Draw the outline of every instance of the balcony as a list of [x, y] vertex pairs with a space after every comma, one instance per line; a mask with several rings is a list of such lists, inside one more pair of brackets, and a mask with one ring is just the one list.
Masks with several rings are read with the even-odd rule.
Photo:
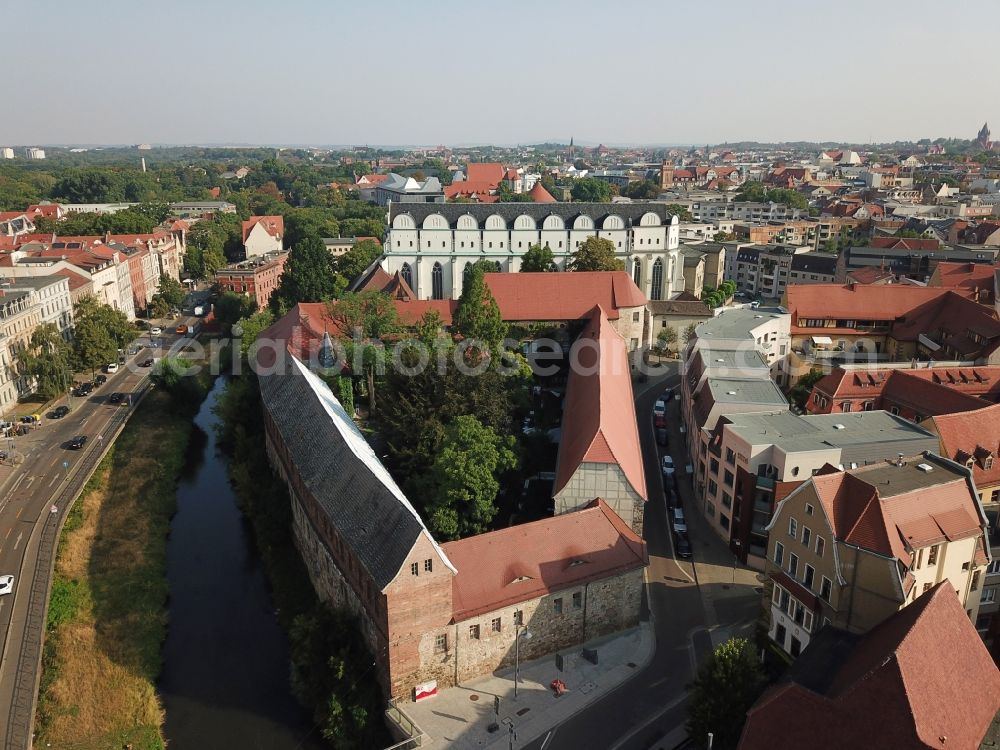
[[773, 490], [775, 486], [775, 480], [774, 478], [757, 475], [756, 478], [756, 487], [759, 489]]
[[769, 516], [772, 509], [770, 500], [755, 498], [753, 506], [753, 510], [767, 513]]

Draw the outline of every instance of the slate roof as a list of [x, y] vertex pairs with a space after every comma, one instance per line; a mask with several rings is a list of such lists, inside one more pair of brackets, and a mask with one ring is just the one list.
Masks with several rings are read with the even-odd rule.
[[837, 265], [837, 256], [829, 253], [815, 253], [804, 253], [794, 254], [791, 259], [790, 269], [794, 271], [822, 274], [833, 276], [835, 274]]
[[[306, 487], [350, 550], [367, 572], [378, 589], [383, 590], [396, 576], [417, 539], [423, 534], [437, 546], [419, 516], [326, 384], [295, 358], [286, 367], [274, 374], [262, 375], [259, 379], [263, 405], [273, 421], [289, 454], [295, 456], [295, 466]], [[443, 562], [456, 572], [444, 552], [438, 548]]]
[[949, 583], [945, 580], [860, 638], [827, 626], [814, 637], [781, 682], [767, 691], [749, 711], [738, 750], [842, 750], [848, 748], [892, 748], [896, 750], [975, 750], [987, 734], [1000, 706], [1000, 674]]
[[461, 572], [453, 578], [453, 620], [457, 622], [519, 602], [531, 600], [559, 590], [618, 575], [645, 566], [647, 561], [645, 544], [603, 500], [597, 498], [584, 509], [451, 542], [445, 543], [442, 548]]
[[504, 218], [510, 228], [518, 216], [527, 215], [540, 222], [549, 215], [558, 215], [568, 224], [581, 215], [589, 216], [599, 225], [607, 216], [614, 215], [636, 224], [646, 212], [655, 213], [664, 223], [670, 223], [671, 216], [663, 203], [647, 202], [617, 203], [507, 203], [499, 202], [485, 205], [469, 204], [434, 204], [394, 203], [390, 206], [389, 225], [397, 215], [408, 214], [420, 225], [428, 215], [439, 213], [454, 227], [459, 217], [466, 214], [473, 216], [481, 226], [488, 217], [496, 214]]

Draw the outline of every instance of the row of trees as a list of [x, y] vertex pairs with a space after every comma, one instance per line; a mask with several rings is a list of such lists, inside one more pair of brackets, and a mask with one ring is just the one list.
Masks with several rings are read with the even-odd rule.
[[701, 299], [705, 304], [714, 309], [722, 306], [735, 295], [737, 288], [736, 282], [731, 280], [724, 280], [718, 288], [704, 287]]

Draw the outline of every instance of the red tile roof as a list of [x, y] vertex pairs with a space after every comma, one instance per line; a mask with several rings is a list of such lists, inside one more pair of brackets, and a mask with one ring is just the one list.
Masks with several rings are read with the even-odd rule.
[[873, 284], [884, 279], [894, 277], [893, 273], [875, 266], [866, 266], [861, 268], [849, 271], [847, 275], [848, 280], [861, 284]]
[[26, 212], [29, 217], [33, 219], [39, 217], [58, 218], [59, 214], [62, 209], [62, 205], [55, 203], [48, 204], [34, 204], [27, 207]]
[[556, 201], [554, 197], [546, 190], [540, 181], [536, 181], [536, 182], [528, 194], [535, 203], [555, 203]]
[[948, 288], [958, 290], [962, 290], [981, 303], [992, 305], [995, 299], [994, 278], [996, 267], [987, 264], [961, 263], [941, 261], [937, 265], [931, 278], [930, 284], [936, 287]]
[[584, 509], [443, 544], [442, 548], [459, 572], [453, 579], [453, 621], [457, 622], [588, 582], [604, 579], [644, 567], [647, 562], [645, 543], [602, 500], [598, 499]]
[[[1000, 483], [1000, 404], [986, 406], [978, 410], [952, 414], [937, 415], [923, 425], [939, 436], [943, 455], [964, 465], [971, 459], [973, 463], [972, 469], [974, 482], [981, 489]], [[991, 468], [985, 468], [988, 461]]]
[[[574, 344], [574, 352], [578, 352], [578, 365], [570, 369], [553, 494], [562, 490], [582, 463], [617, 464], [634, 491], [645, 500], [647, 496], [644, 470], [635, 415], [628, 352], [625, 342], [609, 323], [603, 309], [595, 307], [589, 322]], [[595, 342], [597, 346], [580, 344], [586, 341]]]
[[[789, 680], [767, 691], [748, 713], [738, 750], [843, 750], [847, 748], [891, 748], [895, 750], [977, 750], [1000, 706], [1000, 674], [949, 583], [943, 582], [860, 638], [842, 661], [831, 665], [820, 656], [813, 671], [835, 670], [832, 675], [804, 673], [825, 637], [835, 637], [837, 631], [823, 631], [799, 658], [800, 672]], [[812, 683], [813, 690], [795, 680]]]
[[93, 282], [81, 274], [66, 268], [63, 269], [55, 270], [52, 275], [58, 275], [68, 278], [68, 288], [71, 293]]
[[629, 275], [623, 271], [595, 271], [562, 273], [487, 273], [485, 278], [505, 320], [510, 321], [553, 321], [578, 320], [589, 318], [595, 305], [600, 305], [610, 320], [619, 319], [621, 308], [643, 307], [647, 300]]
[[793, 317], [792, 333], [805, 333], [819, 330], [800, 327], [798, 320], [811, 319], [895, 320], [920, 305], [948, 293], [946, 289], [906, 285], [888, 285], [884, 286], [825, 284], [792, 284], [787, 287], [788, 307]]
[[280, 239], [284, 233], [284, 220], [282, 216], [276, 216], [269, 215], [265, 216], [252, 216], [246, 221], [242, 222], [242, 241], [245, 242], [253, 228], [259, 223], [267, 233], [273, 237]]
[[940, 241], [935, 238], [903, 238], [892, 236], [880, 236], [871, 238], [870, 246], [876, 248], [895, 248], [915, 250], [937, 250], [940, 246]]
[[489, 184], [496, 188], [504, 178], [505, 170], [502, 164], [498, 163], [468, 163], [466, 173], [467, 182], [479, 182]]

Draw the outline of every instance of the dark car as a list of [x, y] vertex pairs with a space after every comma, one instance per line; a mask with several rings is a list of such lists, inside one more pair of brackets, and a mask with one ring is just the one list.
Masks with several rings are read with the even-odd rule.
[[107, 376], [103, 374], [100, 374], [95, 377], [94, 384], [95, 387], [99, 387], [107, 382]]
[[140, 366], [145, 368], [152, 367], [154, 363], [154, 358], [148, 358], [140, 362]]
[[668, 433], [666, 429], [661, 427], [656, 429], [656, 439], [657, 443], [661, 446], [668, 446]]
[[117, 404], [121, 403], [124, 399], [125, 394], [118, 392], [114, 392], [110, 394], [108, 399], [109, 403], [113, 404]]
[[677, 555], [682, 558], [690, 558], [692, 555], [692, 550], [689, 538], [685, 532], [678, 532], [676, 535], [676, 541], [675, 546]]
[[83, 397], [89, 395], [93, 390], [93, 384], [88, 382], [79, 384], [76, 390], [76, 395], [79, 397]]
[[59, 419], [67, 415], [70, 411], [68, 407], [64, 405], [62, 405], [49, 412], [48, 417], [50, 419]]
[[69, 443], [69, 448], [74, 450], [78, 450], [82, 449], [87, 441], [87, 436], [83, 435], [79, 435], [72, 438]]
[[654, 416], [654, 426], [658, 429], [662, 428], [666, 428], [667, 424], [665, 415], [659, 414]]

